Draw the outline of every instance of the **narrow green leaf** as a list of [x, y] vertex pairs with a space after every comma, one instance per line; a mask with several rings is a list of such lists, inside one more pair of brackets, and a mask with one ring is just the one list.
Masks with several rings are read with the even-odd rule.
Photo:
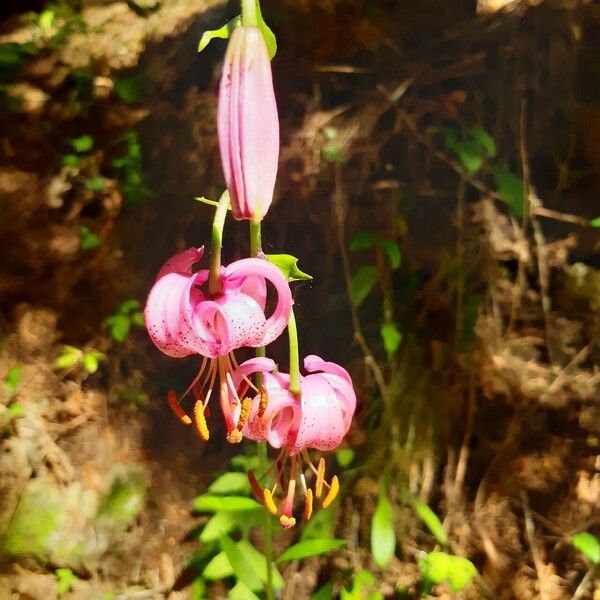
[[522, 179], [503, 166], [494, 166], [492, 169], [495, 185], [501, 200], [506, 203], [511, 214], [519, 219], [523, 217], [524, 192]]
[[[219, 205], [219, 201], [212, 200], [202, 196], [198, 197], [195, 197], [195, 200], [201, 203], [216, 207]], [[227, 210], [231, 210], [231, 205], [229, 205]]]
[[355, 306], [360, 306], [372, 290], [377, 280], [377, 269], [373, 266], [361, 266], [351, 277], [350, 285], [351, 291], [351, 300]]
[[591, 562], [595, 564], [600, 564], [600, 542], [596, 536], [586, 531], [587, 532], [581, 532], [573, 536], [572, 541], [574, 547], [578, 550]]
[[392, 240], [385, 238], [380, 238], [380, 243], [390, 262], [392, 269], [396, 269], [400, 267], [401, 261], [401, 252], [399, 247], [397, 243]]
[[312, 595], [311, 594], [310, 600], [330, 600], [334, 597], [333, 592], [333, 582], [329, 581]]
[[229, 560], [226, 553], [223, 551], [213, 557], [203, 570], [202, 575], [204, 578], [210, 581], [214, 581], [224, 579], [234, 575], [234, 571], [230, 561]]
[[209, 486], [208, 491], [213, 494], [221, 495], [226, 494], [244, 494], [250, 492], [250, 486], [247, 475], [245, 473], [233, 472], [227, 472], [220, 476]]
[[381, 325], [380, 334], [387, 354], [392, 355], [398, 350], [402, 339], [402, 334], [394, 323], [385, 323]]
[[238, 15], [219, 28], [214, 30], [205, 31], [202, 36], [198, 45], [198, 52], [202, 52], [213, 39], [228, 39], [235, 28], [241, 24], [241, 16]]
[[[266, 556], [256, 549], [246, 538], [242, 538], [237, 544], [237, 545], [245, 560], [252, 568], [264, 585], [267, 581]], [[271, 565], [271, 572], [273, 588], [276, 589], [281, 589], [285, 585], [282, 577], [275, 565]]]
[[495, 157], [496, 153], [496, 148], [494, 140], [485, 129], [478, 125], [474, 125], [468, 129], [468, 134], [477, 141], [484, 147], [488, 154], [491, 158]]
[[371, 525], [371, 552], [377, 566], [381, 568], [385, 567], [391, 560], [395, 554], [396, 538], [394, 529], [393, 508], [391, 503], [383, 489], [379, 493], [378, 501]]
[[237, 522], [233, 513], [222, 511], [217, 513], [212, 517], [211, 517], [204, 527], [199, 537], [200, 541], [204, 543], [208, 543], [220, 539], [223, 535], [228, 533], [235, 528]]
[[263, 506], [252, 498], [241, 496], [216, 496], [205, 494], [194, 499], [192, 503], [195, 510], [202, 512], [207, 512], [228, 511], [233, 512], [254, 510]]
[[259, 590], [263, 588], [262, 583], [255, 570], [246, 558], [242, 549], [225, 534], [220, 540], [221, 545], [226, 554], [233, 569], [235, 576], [252, 590]]
[[439, 518], [429, 506], [417, 498], [413, 498], [411, 502], [413, 509], [415, 513], [427, 527], [440, 545], [447, 545], [448, 541], [448, 537]]
[[274, 561], [278, 563], [310, 557], [324, 554], [341, 547], [346, 544], [346, 540], [336, 539], [312, 539], [299, 542], [289, 547]]
[[349, 251], [354, 252], [361, 251], [366, 249], [371, 248], [377, 244], [380, 237], [370, 232], [357, 232], [353, 237], [349, 245]]
[[231, 600], [260, 600], [260, 598], [255, 594], [242, 582], [238, 581], [236, 585], [229, 591], [228, 598]]
[[269, 254], [264, 256], [268, 259], [267, 260], [279, 268], [287, 279], [288, 281], [307, 280], [312, 279], [312, 276], [301, 271], [297, 266], [298, 258], [287, 254]]
[[21, 367], [17, 365], [11, 368], [8, 372], [4, 380], [4, 384], [6, 389], [7, 394], [11, 399], [15, 392], [17, 387], [21, 379]]

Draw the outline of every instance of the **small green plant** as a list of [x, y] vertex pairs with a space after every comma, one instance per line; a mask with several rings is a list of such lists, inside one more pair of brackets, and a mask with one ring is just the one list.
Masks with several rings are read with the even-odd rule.
[[392, 559], [395, 555], [396, 541], [396, 536], [394, 526], [394, 520], [393, 507], [382, 484], [379, 491], [378, 499], [371, 526], [371, 552], [376, 565], [381, 568], [385, 567]]
[[71, 569], [67, 568], [59, 568], [55, 570], [55, 574], [57, 586], [57, 596], [60, 597], [72, 590], [74, 585], [78, 579]]
[[112, 339], [116, 342], [123, 342], [129, 333], [132, 326], [142, 327], [144, 324], [144, 319], [143, 314], [140, 309], [141, 305], [139, 301], [135, 299], [128, 299], [119, 305], [116, 313], [106, 318], [103, 322], [103, 326], [107, 328]]
[[54, 365], [56, 369], [72, 369], [79, 365], [89, 374], [93, 374], [98, 370], [100, 361], [104, 360], [107, 357], [101, 352], [93, 349], [89, 350], [85, 350], [69, 345], [64, 345], [62, 352], [55, 360]]
[[573, 546], [583, 554], [588, 561], [595, 565], [600, 565], [600, 540], [594, 535], [586, 531], [584, 532], [580, 532], [573, 536], [572, 541]]
[[384, 596], [381, 592], [377, 590], [377, 581], [374, 575], [368, 571], [362, 570], [355, 575], [350, 589], [344, 589], [340, 590], [340, 600], [383, 600]]
[[129, 131], [117, 141], [125, 144], [125, 153], [112, 161], [113, 167], [117, 170], [126, 203], [130, 205], [136, 205], [145, 199], [150, 195], [150, 190], [144, 185], [142, 174], [142, 151], [137, 132], [133, 131]]
[[6, 392], [10, 400], [15, 394], [18, 386], [21, 380], [21, 368], [18, 364], [10, 369], [4, 379], [4, 384]]
[[424, 555], [419, 562], [418, 566], [422, 576], [422, 595], [429, 594], [432, 586], [445, 582], [449, 583], [452, 591], [456, 592], [461, 591], [468, 587], [477, 574], [477, 569], [470, 560], [439, 551], [435, 551]]
[[95, 248], [101, 245], [102, 241], [101, 237], [97, 234], [85, 226], [81, 226], [79, 230], [80, 244], [80, 250], [90, 250]]

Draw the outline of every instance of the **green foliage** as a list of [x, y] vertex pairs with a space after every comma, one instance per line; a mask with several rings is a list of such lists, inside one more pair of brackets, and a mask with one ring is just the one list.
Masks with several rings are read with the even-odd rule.
[[444, 137], [444, 142], [447, 149], [455, 152], [467, 174], [472, 175], [481, 169], [486, 156], [493, 158], [496, 154], [496, 150], [494, 141], [491, 137], [482, 127], [476, 125], [465, 128], [462, 132], [458, 132], [453, 128], [430, 129], [431, 133], [441, 132]]
[[140, 309], [141, 305], [139, 301], [135, 299], [128, 299], [119, 305], [116, 313], [106, 318], [103, 322], [103, 326], [108, 329], [111, 337], [115, 342], [119, 343], [123, 342], [129, 333], [132, 326], [136, 326], [140, 327], [144, 325], [144, 319], [143, 314]]
[[235, 28], [241, 25], [241, 16], [238, 15], [226, 23], [218, 29], [205, 31], [202, 36], [198, 45], [198, 52], [202, 52], [213, 39], [228, 39]]
[[415, 513], [427, 527], [440, 545], [448, 545], [448, 537], [443, 527], [442, 523], [438, 517], [429, 506], [417, 498], [413, 498], [411, 502], [412, 507]]
[[351, 589], [349, 590], [343, 588], [340, 592], [340, 600], [383, 600], [384, 597], [382, 593], [377, 590], [377, 581], [374, 575], [368, 571], [362, 570], [354, 576]]
[[338, 465], [342, 468], [346, 468], [350, 466], [354, 459], [355, 453], [353, 449], [349, 448], [344, 448], [336, 451], [336, 458]]
[[98, 370], [100, 361], [106, 358], [102, 352], [95, 350], [83, 350], [73, 346], [68, 345], [64, 345], [61, 355], [55, 359], [54, 366], [58, 369], [71, 369], [80, 364], [88, 374], [93, 374]]
[[398, 349], [402, 340], [402, 334], [394, 323], [383, 323], [380, 328], [380, 335], [383, 341], [384, 347], [388, 355], [393, 355]]
[[393, 270], [399, 268], [401, 263], [401, 252], [397, 243], [391, 239], [367, 232], [358, 232], [353, 238], [350, 243], [349, 248], [350, 252], [356, 252], [378, 247], [382, 249], [386, 255]]
[[378, 277], [377, 268], [370, 265], [360, 267], [351, 277], [350, 284], [350, 294], [352, 303], [356, 306], [360, 306], [362, 303], [371, 292], [374, 287]]
[[103, 190], [105, 186], [105, 181], [104, 177], [98, 175], [89, 178], [85, 180], [85, 187], [90, 191], [95, 192], [99, 192]]
[[492, 173], [497, 191], [500, 198], [508, 207], [511, 214], [520, 220], [523, 216], [524, 196], [524, 187], [523, 180], [518, 176], [513, 173], [504, 166], [497, 165], [492, 167]]
[[134, 103], [138, 102], [143, 90], [143, 81], [141, 77], [137, 77], [126, 77], [117, 79], [115, 83], [114, 90], [117, 96], [123, 101], [127, 103]]
[[300, 270], [297, 265], [298, 259], [292, 255], [286, 254], [269, 254], [264, 256], [266, 256], [267, 260], [279, 268], [289, 282], [301, 280], [311, 280], [312, 276]]
[[377, 505], [373, 517], [371, 527], [371, 552], [376, 565], [381, 568], [385, 567], [391, 560], [395, 554], [396, 540], [394, 525], [393, 507], [382, 485], [379, 492]]
[[207, 512], [212, 513], [220, 511], [238, 512], [251, 511], [263, 507], [255, 500], [245, 496], [220, 496], [205, 494], [194, 499], [192, 503], [195, 510], [202, 512]]
[[57, 596], [60, 597], [70, 591], [73, 587], [75, 583], [78, 579], [70, 568], [59, 568], [55, 570], [55, 575], [57, 582]]
[[109, 492], [103, 499], [98, 510], [98, 518], [107, 520], [113, 526], [124, 528], [128, 525], [140, 514], [145, 502], [147, 482], [144, 470], [132, 468], [128, 470], [117, 471]]
[[94, 139], [92, 135], [85, 134], [76, 138], [70, 139], [66, 141], [74, 150], [77, 153], [81, 154], [89, 152], [93, 148], [94, 144]]
[[93, 249], [101, 245], [102, 239], [99, 235], [92, 231], [86, 226], [80, 226], [79, 230], [80, 244], [80, 249], [85, 251]]
[[137, 205], [150, 195], [150, 190], [143, 184], [142, 169], [142, 150], [137, 132], [132, 130], [123, 135], [118, 141], [125, 144], [125, 153], [112, 161], [113, 167], [117, 170], [126, 203], [129, 205]]
[[596, 565], [600, 564], [600, 540], [592, 534], [586, 531], [587, 532], [581, 532], [573, 536], [572, 541], [573, 546], [578, 550], [591, 562]]
[[333, 592], [333, 582], [330, 581], [323, 586], [313, 594], [310, 598], [310, 600], [330, 600], [334, 597]]
[[4, 383], [7, 394], [10, 400], [14, 395], [16, 391], [17, 387], [21, 380], [21, 374], [22, 376], [21, 368], [18, 364], [9, 369], [7, 374], [4, 379]]
[[249, 494], [251, 488], [246, 474], [239, 472], [226, 472], [220, 476], [209, 486], [208, 491], [213, 494], [221, 495], [236, 494]]
[[336, 539], [310, 539], [301, 541], [289, 547], [277, 558], [276, 563], [287, 562], [285, 561], [296, 560], [319, 555], [324, 554], [341, 547], [346, 544], [346, 540]]
[[438, 584], [447, 581], [455, 593], [466, 588], [477, 574], [477, 569], [470, 560], [464, 558], [451, 555], [444, 552], [434, 551], [424, 556], [419, 562], [419, 568], [426, 584]]
[[600, 228], [600, 217], [598, 217], [590, 221], [590, 226], [596, 228]]

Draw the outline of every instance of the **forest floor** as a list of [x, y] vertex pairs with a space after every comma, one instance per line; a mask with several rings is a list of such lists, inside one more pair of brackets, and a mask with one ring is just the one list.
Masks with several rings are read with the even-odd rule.
[[[345, 447], [354, 449], [354, 464], [341, 472], [343, 487], [331, 534], [349, 543], [330, 555], [285, 564], [283, 598], [306, 598], [330, 580], [337, 596], [381, 598], [349, 590], [362, 570], [377, 575], [371, 590], [386, 597], [600, 599], [600, 569], [572, 544], [577, 532], [600, 533], [600, 274], [597, 194], [600, 164], [600, 109], [593, 81], [600, 15], [594, 5], [544, 5], [476, 16], [470, 2], [372, 3], [333, 1], [262, 3], [280, 43], [273, 69], [282, 122], [282, 149], [276, 199], [263, 234], [265, 251], [293, 253], [315, 280], [293, 287], [303, 349], [346, 365], [354, 379], [360, 406]], [[194, 364], [167, 360], [149, 343], [139, 313], [160, 264], [174, 252], [209, 239], [211, 213], [193, 197], [218, 197], [222, 184], [214, 124], [215, 92], [224, 45], [214, 41], [200, 56], [195, 50], [201, 34], [232, 16], [221, 1], [164, 0], [147, 8], [142, 1], [86, 3], [80, 12], [58, 2], [51, 17], [16, 15], [0, 25], [0, 207], [0, 533], [0, 599], [190, 598], [200, 544], [194, 530], [207, 521], [190, 507], [236, 452], [216, 430], [206, 446], [172, 416], [164, 400], [167, 390], [193, 378]], [[434, 549], [470, 559], [479, 571], [472, 584], [458, 592], [447, 582], [425, 589], [419, 560]], [[375, 565], [370, 530], [382, 484], [393, 503], [398, 550], [385, 569]], [[233, 225], [226, 230], [228, 259], [244, 255], [246, 231]], [[444, 527], [446, 541], [415, 510], [414, 498], [429, 506]], [[215, 582], [207, 593], [210, 598], [227, 598], [226, 583]], [[290, 533], [275, 536], [277, 552], [296, 539]], [[383, 324], [400, 336], [396, 344], [379, 335]]]

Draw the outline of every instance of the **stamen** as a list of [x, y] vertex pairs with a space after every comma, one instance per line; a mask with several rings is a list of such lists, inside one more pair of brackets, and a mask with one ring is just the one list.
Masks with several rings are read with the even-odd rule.
[[305, 496], [305, 503], [303, 517], [306, 521], [310, 519], [313, 511], [313, 493], [312, 489], [307, 489]]
[[260, 395], [260, 401], [258, 411], [258, 415], [260, 419], [264, 416], [268, 403], [268, 396], [266, 391], [265, 390], [261, 390]]
[[197, 430], [200, 436], [203, 441], [209, 441], [209, 432], [206, 421], [204, 413], [204, 408], [202, 400], [197, 400], [194, 406], [194, 423]]
[[169, 406], [173, 412], [182, 423], [189, 426], [192, 422], [191, 418], [188, 416], [179, 404], [177, 398], [175, 390], [169, 390], [167, 397], [167, 401]]
[[264, 500], [264, 504], [271, 514], [276, 515], [278, 511], [271, 492], [267, 487], [263, 491]]
[[241, 405], [241, 409], [237, 425], [237, 429], [241, 432], [243, 429], [248, 419], [251, 410], [252, 404], [252, 399], [246, 396], [242, 401]]
[[325, 474], [325, 461], [322, 456], [319, 461], [316, 480], [315, 485], [315, 497], [320, 498], [322, 494], [324, 480]]
[[330, 488], [322, 504], [323, 508], [327, 508], [335, 499], [339, 491], [339, 480], [336, 474], [331, 481]]
[[283, 514], [283, 515], [280, 516], [280, 523], [284, 528], [288, 529], [296, 525], [296, 521], [295, 517]]
[[201, 378], [205, 369], [207, 364], [209, 364], [209, 368], [208, 373], [209, 375], [212, 365], [212, 360], [210, 364], [206, 362], [210, 360], [206, 357], [204, 357], [201, 363], [200, 369], [194, 379], [188, 387], [182, 396], [182, 399], [186, 397], [193, 388], [194, 388]]
[[229, 399], [229, 386], [225, 372], [225, 368], [227, 361], [224, 361], [222, 357], [217, 359], [219, 368], [220, 384], [220, 403], [227, 430], [227, 440], [231, 443], [238, 443], [242, 438], [241, 434], [235, 427]]
[[248, 470], [247, 475], [253, 494], [258, 501], [262, 504], [266, 503], [265, 502], [265, 495], [263, 490], [260, 486], [252, 470]]

